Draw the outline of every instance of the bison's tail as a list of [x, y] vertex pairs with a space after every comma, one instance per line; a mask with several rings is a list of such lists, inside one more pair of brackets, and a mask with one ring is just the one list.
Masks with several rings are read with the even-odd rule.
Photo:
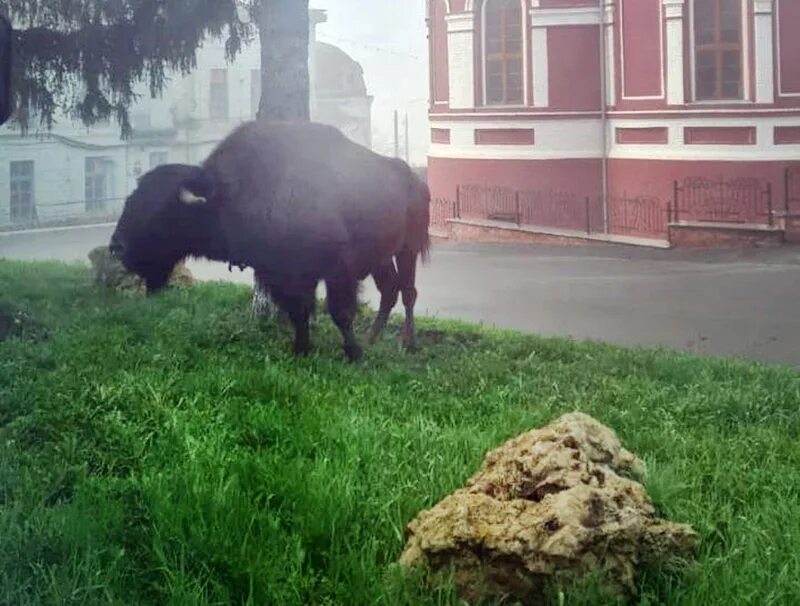
[[430, 258], [431, 241], [429, 232], [431, 195], [427, 184], [414, 177], [414, 185], [411, 198], [412, 202], [409, 208], [407, 244], [415, 253], [419, 254], [423, 263], [427, 263]]
[[426, 264], [430, 261], [431, 255], [431, 242], [429, 233], [426, 232], [425, 239], [422, 247], [420, 251], [420, 256], [422, 264]]

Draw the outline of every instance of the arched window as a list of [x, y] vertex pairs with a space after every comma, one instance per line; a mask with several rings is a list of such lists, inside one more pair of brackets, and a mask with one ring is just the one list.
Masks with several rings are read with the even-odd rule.
[[712, 100], [741, 99], [743, 95], [743, 55], [742, 0], [695, 0], [694, 5], [695, 94], [697, 100]]
[[485, 100], [487, 105], [501, 105], [524, 104], [523, 18], [522, 4], [520, 0], [485, 0], [483, 17]]

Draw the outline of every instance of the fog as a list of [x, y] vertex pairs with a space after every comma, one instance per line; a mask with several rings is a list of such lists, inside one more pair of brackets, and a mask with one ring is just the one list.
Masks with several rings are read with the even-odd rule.
[[403, 118], [407, 111], [409, 118], [411, 160], [413, 164], [425, 164], [428, 139], [427, 108], [429, 74], [427, 58], [427, 34], [425, 20], [425, 0], [312, 0], [311, 7], [328, 11], [328, 22], [320, 25], [317, 31], [318, 40], [338, 45], [362, 65], [368, 91], [375, 97], [373, 109], [373, 140], [377, 151], [388, 153], [392, 152], [393, 132], [393, 110], [400, 111], [400, 136], [403, 137]]
[[[129, 109], [133, 133], [127, 142], [120, 139], [120, 126], [113, 120], [86, 127], [57, 111], [53, 130], [41, 127], [34, 116], [28, 136], [22, 136], [13, 124], [0, 127], [0, 186], [0, 191], [11, 192], [0, 201], [0, 228], [22, 228], [114, 220], [140, 175], [165, 162], [200, 164], [217, 144], [240, 123], [255, 117], [260, 99], [260, 54], [257, 35], [230, 63], [225, 57], [224, 39], [206, 39], [197, 51], [197, 68], [190, 74], [171, 73], [161, 95], [153, 99], [145, 82], [135, 87], [141, 99]], [[408, 123], [408, 152], [411, 165], [425, 166], [429, 136], [427, 113], [428, 73], [425, 0], [311, 0], [311, 11], [325, 11], [325, 17], [314, 29], [316, 41], [337, 47], [350, 58], [327, 46], [310, 48], [313, 67], [322, 52], [321, 68], [312, 72], [312, 119], [339, 127], [349, 138], [390, 156], [395, 153], [394, 112], [399, 118], [397, 154], [406, 158], [406, 119]]]

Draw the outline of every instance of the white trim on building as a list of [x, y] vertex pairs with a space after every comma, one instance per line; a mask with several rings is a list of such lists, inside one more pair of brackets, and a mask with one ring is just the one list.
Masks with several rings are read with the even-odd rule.
[[602, 9], [598, 6], [586, 6], [582, 7], [545, 8], [535, 7], [531, 7], [530, 12], [538, 27], [551, 27], [585, 25], [600, 25], [602, 21]]
[[[745, 120], [721, 116], [712, 118], [691, 116], [681, 113], [672, 118], [637, 119], [609, 118], [606, 123], [606, 138], [609, 158], [666, 160], [739, 161], [792, 161], [800, 155], [800, 145], [776, 145], [774, 141], [774, 128], [784, 126], [800, 126], [800, 120], [796, 117], [767, 116]], [[603, 123], [600, 117], [564, 117], [558, 120], [546, 119], [541, 115], [524, 119], [502, 120], [474, 116], [469, 120], [438, 116], [432, 119], [431, 128], [450, 130], [450, 144], [431, 144], [430, 157], [451, 158], [505, 160], [537, 160], [601, 158], [603, 150]], [[728, 128], [751, 127], [756, 129], [756, 144], [709, 145], [685, 144], [684, 129], [693, 128]], [[504, 130], [509, 129], [529, 129], [535, 132], [535, 143], [531, 145], [484, 145], [475, 143], [475, 130]], [[665, 128], [669, 134], [666, 144], [617, 144], [615, 134], [617, 128]]]
[[474, 66], [475, 62], [474, 41], [475, 19], [473, 14], [466, 13], [464, 14], [448, 14], [446, 19], [448, 38], [449, 94], [450, 107], [456, 109], [470, 109], [475, 107], [475, 81]]
[[772, 104], [775, 100], [775, 77], [774, 44], [773, 0], [754, 0], [754, 34], [755, 66], [754, 70], [756, 82], [755, 101], [759, 103]]
[[664, 17], [666, 21], [666, 51], [667, 65], [666, 74], [667, 104], [672, 105], [682, 105], [686, 102], [684, 79], [685, 75], [684, 40], [684, 10], [685, 0], [663, 0]]
[[[615, 43], [615, 32], [614, 27], [616, 18], [614, 0], [605, 0], [604, 13], [604, 31], [601, 35], [605, 35], [605, 42], [604, 46], [605, 52], [605, 78], [606, 104], [610, 107], [616, 106], [616, 66]], [[663, 67], [662, 65], [662, 83], [663, 81]], [[662, 42], [662, 55], [663, 53], [663, 40]]]

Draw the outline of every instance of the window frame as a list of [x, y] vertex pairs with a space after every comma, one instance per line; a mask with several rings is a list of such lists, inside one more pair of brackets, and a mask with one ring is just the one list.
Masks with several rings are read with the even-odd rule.
[[[208, 111], [209, 119], [214, 120], [230, 120], [230, 87], [229, 70], [226, 68], [211, 68], [209, 71], [209, 79], [208, 90], [209, 94], [208, 101]], [[214, 100], [215, 98], [214, 92], [216, 86], [224, 90], [224, 95], [220, 98], [224, 100], [224, 111], [219, 115], [216, 114], [216, 109], [223, 109], [217, 107]], [[215, 82], [214, 76], [217, 72], [224, 75], [224, 83]]]
[[[483, 0], [481, 7], [481, 53], [483, 106], [487, 107], [508, 108], [515, 108], [526, 107], [528, 103], [528, 34], [526, 4], [524, 0], [518, 0], [520, 5], [520, 21], [521, 35], [520, 42], [521, 48], [520, 52], [521, 68], [521, 93], [519, 101], [505, 101], [501, 102], [489, 101], [488, 74], [489, 56], [487, 44], [487, 7], [490, 3], [499, 0]], [[503, 93], [507, 98], [507, 83], [506, 83], [508, 56], [504, 47]], [[505, 27], [503, 33], [503, 45], [505, 48]]]
[[[26, 223], [32, 221], [36, 214], [35, 179], [35, 160], [13, 160], [9, 162], [9, 219], [13, 224]], [[26, 217], [20, 211], [25, 205], [20, 205], [18, 199], [15, 204], [15, 198], [19, 198], [19, 191], [15, 192], [15, 188], [21, 183], [28, 184], [29, 206], [30, 211]], [[15, 165], [23, 165], [30, 168], [30, 173], [23, 176], [13, 174]]]
[[[86, 213], [101, 212], [106, 210], [108, 202], [112, 199], [113, 194], [114, 163], [112, 158], [108, 156], [86, 156], [84, 160], [84, 201]], [[95, 186], [98, 182], [96, 172], [90, 173], [90, 162], [96, 163], [104, 168], [100, 174], [103, 179], [103, 196], [99, 197], [93, 195], [90, 198], [90, 178], [92, 179], [91, 186], [91, 190], [97, 190]], [[93, 194], [97, 192], [92, 191]]]
[[[688, 45], [690, 50], [691, 66], [690, 82], [691, 90], [691, 102], [695, 104], [707, 105], [752, 103], [751, 85], [750, 52], [750, 41], [751, 37], [749, 4], [747, 0], [738, 0], [740, 4], [740, 37], [738, 48], [741, 54], [740, 69], [740, 94], [735, 97], [716, 97], [702, 98], [698, 97], [697, 64], [697, 57], [698, 53], [696, 13], [698, 0], [691, 0], [689, 4], [689, 17], [690, 21]], [[717, 24], [720, 19], [720, 3], [724, 0], [712, 0], [716, 2]], [[716, 43], [707, 45], [709, 51], [714, 51], [725, 45]], [[724, 53], [724, 49], [716, 51], [719, 57]], [[717, 90], [721, 89], [721, 78], [717, 84]], [[717, 63], [717, 70], [723, 69]]]

